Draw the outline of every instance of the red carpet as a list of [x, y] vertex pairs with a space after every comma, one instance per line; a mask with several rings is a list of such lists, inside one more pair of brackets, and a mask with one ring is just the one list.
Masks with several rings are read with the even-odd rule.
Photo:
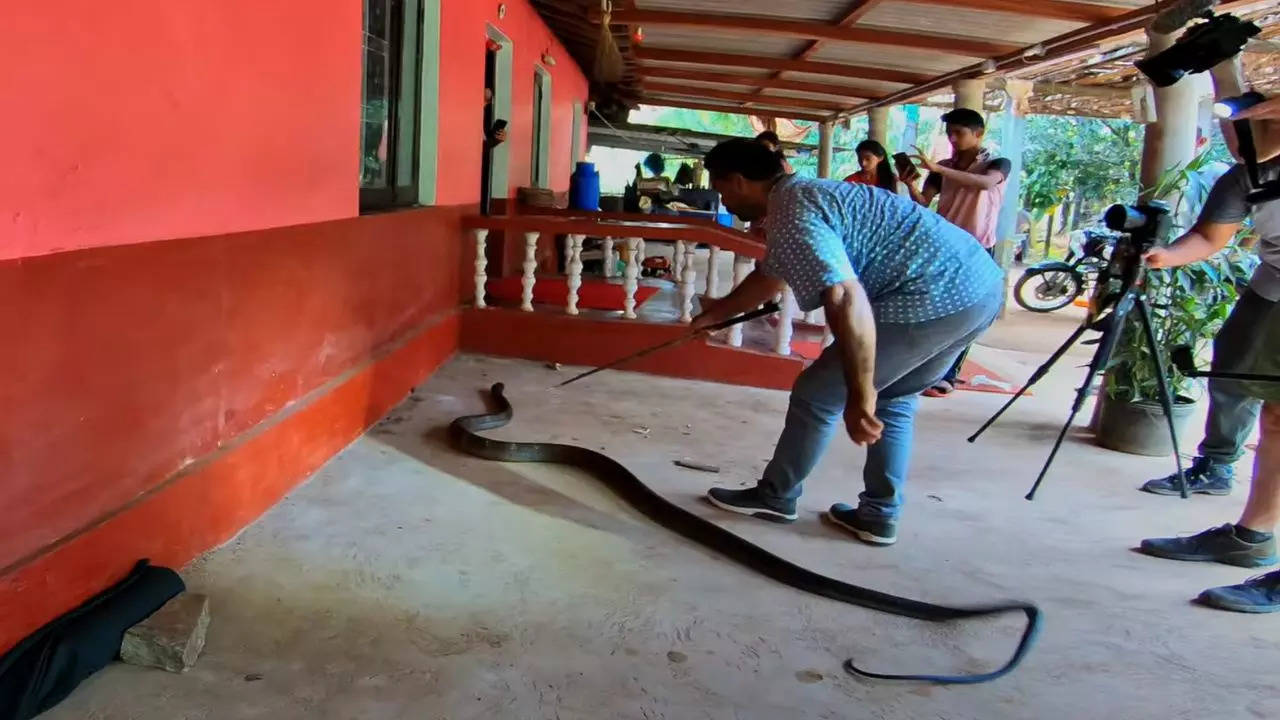
[[[579, 290], [578, 308], [612, 311], [623, 311], [625, 295], [623, 285], [585, 279]], [[568, 294], [567, 278], [562, 277], [538, 277], [534, 286], [534, 303], [565, 307]], [[497, 303], [518, 305], [521, 301], [523, 291], [522, 276], [512, 276], [488, 280], [486, 286], [487, 295]], [[642, 286], [637, 289], [635, 297], [637, 308], [658, 292], [658, 288]]]
[[[967, 358], [957, 379], [963, 382], [958, 384], [956, 389], [1001, 394], [1015, 394], [1019, 388], [1020, 384], [982, 366], [971, 358]], [[791, 345], [793, 353], [809, 360], [817, 359], [822, 349], [821, 342], [816, 340], [793, 339]], [[1033, 395], [1029, 391], [1026, 395]]]

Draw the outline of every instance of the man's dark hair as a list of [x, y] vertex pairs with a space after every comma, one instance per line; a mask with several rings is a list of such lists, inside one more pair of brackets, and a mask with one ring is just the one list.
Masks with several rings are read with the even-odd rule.
[[739, 174], [748, 180], [761, 181], [774, 179], [784, 172], [780, 155], [756, 140], [746, 139], [734, 139], [719, 143], [706, 156], [703, 164], [714, 180], [734, 173]]
[[781, 146], [781, 142], [777, 133], [771, 130], [767, 130], [758, 134], [755, 138], [757, 142], [768, 143]]
[[958, 108], [941, 115], [941, 121], [947, 125], [955, 125], [975, 131], [985, 130], [985, 124], [983, 116], [978, 112], [974, 110], [966, 108]]

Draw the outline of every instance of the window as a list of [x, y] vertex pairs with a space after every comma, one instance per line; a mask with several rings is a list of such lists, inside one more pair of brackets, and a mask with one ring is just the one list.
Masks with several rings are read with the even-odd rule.
[[533, 126], [531, 169], [531, 184], [536, 187], [550, 187], [550, 160], [549, 155], [551, 115], [551, 79], [549, 74], [540, 67], [535, 68], [533, 102]]
[[363, 211], [415, 204], [418, 198], [418, 150], [420, 103], [422, 0], [364, 0], [364, 71], [361, 134], [360, 204]]

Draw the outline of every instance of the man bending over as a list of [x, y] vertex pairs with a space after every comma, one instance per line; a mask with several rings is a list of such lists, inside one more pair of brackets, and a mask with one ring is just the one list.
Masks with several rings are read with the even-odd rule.
[[761, 305], [789, 284], [802, 311], [823, 307], [836, 341], [799, 376], [793, 389], [783, 433], [757, 487], [738, 491], [714, 487], [707, 495], [721, 509], [780, 522], [795, 521], [803, 482], [824, 452], [841, 416], [852, 442], [869, 446], [858, 507], [838, 503], [827, 516], [869, 544], [890, 545], [896, 540], [919, 394], [943, 376], [961, 351], [993, 322], [1002, 303], [1002, 272], [973, 236], [909, 199], [860, 185], [786, 175], [776, 154], [753, 140], [730, 140], [719, 145], [706, 156], [705, 167], [728, 209], [746, 221], [764, 220], [766, 247], [764, 262], [734, 291], [708, 308], [693, 321], [698, 329]]

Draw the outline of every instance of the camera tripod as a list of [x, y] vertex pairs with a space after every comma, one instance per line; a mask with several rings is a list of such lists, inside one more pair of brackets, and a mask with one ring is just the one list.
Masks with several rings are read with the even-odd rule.
[[1152, 324], [1150, 309], [1142, 290], [1141, 270], [1138, 270], [1119, 292], [1106, 300], [1115, 300], [1110, 312], [1105, 314], [1091, 309], [1090, 314], [1046, 362], [1036, 369], [1025, 384], [990, 418], [967, 440], [973, 443], [1037, 382], [1045, 376], [1058, 360], [1088, 331], [1100, 331], [1101, 335], [1083, 383], [1078, 390], [1067, 419], [1057, 436], [1049, 455], [1026, 498], [1033, 501], [1076, 417], [1084, 405], [1095, 378], [1106, 369], [1123, 329], [1124, 321], [1130, 312], [1137, 308], [1144, 337], [1153, 362], [1162, 410], [1167, 422], [1176, 463], [1180, 493], [1183, 499], [1188, 497], [1185, 474], [1178, 450], [1179, 444], [1172, 416], [1173, 399]]

